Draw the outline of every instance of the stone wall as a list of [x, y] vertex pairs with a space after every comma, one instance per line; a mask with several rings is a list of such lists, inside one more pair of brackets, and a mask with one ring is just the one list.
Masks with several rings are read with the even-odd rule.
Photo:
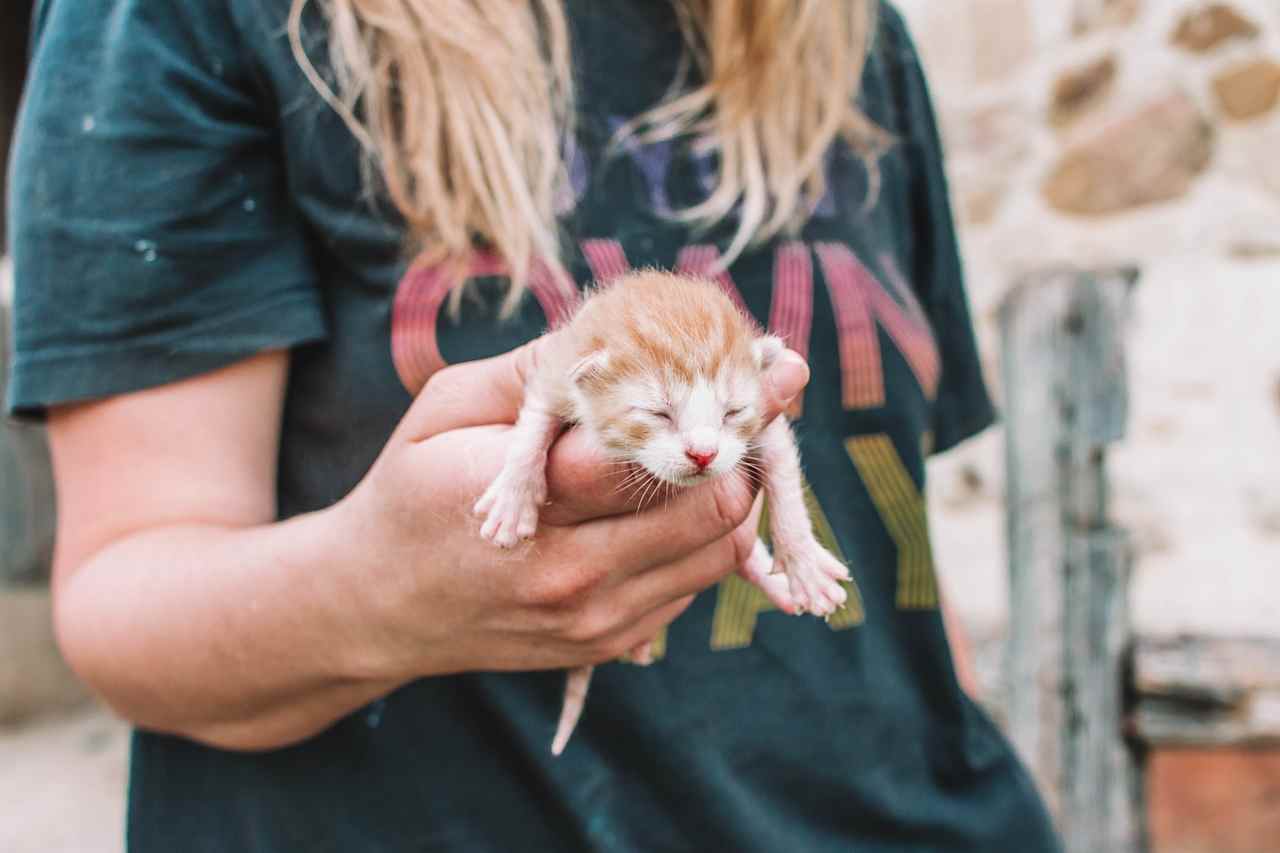
[[[1268, 568], [1280, 564], [1280, 343], [1280, 140], [1280, 0], [895, 0], [912, 27], [928, 72], [943, 130], [975, 317], [991, 385], [1000, 398], [996, 308], [1009, 287], [1026, 270], [1058, 263], [1090, 265], [1134, 264], [1144, 271], [1133, 308], [1130, 361], [1133, 407], [1128, 438], [1115, 452], [1116, 512], [1135, 534], [1139, 552], [1134, 602], [1137, 629], [1149, 633], [1279, 633], [1280, 591]], [[952, 584], [958, 604], [977, 628], [998, 634], [1006, 607], [1000, 527], [1002, 464], [998, 431], [940, 461], [930, 473], [940, 572], [966, 573]]]
[[[1110, 453], [1117, 519], [1133, 533], [1137, 554], [1132, 600], [1133, 624], [1142, 635], [1280, 636], [1280, 586], [1274, 578], [1280, 557], [1280, 104], [1280, 0], [894, 0], [908, 18], [924, 59], [942, 122], [976, 322], [992, 387], [1000, 397], [996, 309], [1010, 285], [1026, 270], [1062, 262], [1086, 265], [1134, 264], [1142, 269], [1129, 330], [1130, 413], [1128, 437]], [[941, 582], [972, 632], [985, 698], [999, 712], [1007, 597], [1003, 540], [1002, 436], [996, 429], [930, 464], [931, 531]], [[1165, 750], [1153, 754], [1148, 777], [1153, 848], [1160, 853], [1255, 853], [1275, 849], [1280, 820], [1280, 752]]]
[[1186, 251], [1223, 253], [1238, 258], [1280, 255], [1280, 75], [1280, 1], [1231, 0], [1230, 4], [1162, 0], [898, 0], [910, 20], [931, 78], [950, 153], [953, 187], [972, 274], [974, 299], [986, 307], [1014, 273], [1055, 260], [1089, 263], [1140, 260]]

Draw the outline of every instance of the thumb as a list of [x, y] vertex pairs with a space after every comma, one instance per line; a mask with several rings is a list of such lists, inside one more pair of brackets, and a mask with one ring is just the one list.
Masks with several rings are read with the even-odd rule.
[[545, 335], [503, 354], [486, 359], [451, 365], [433, 374], [413, 402], [396, 432], [409, 441], [421, 441], [450, 430], [493, 424], [514, 424], [525, 395], [526, 382], [535, 372], [539, 355], [547, 339]]
[[800, 355], [789, 349], [784, 349], [769, 368], [764, 378], [762, 408], [764, 421], [769, 422], [788, 409], [804, 390], [810, 378], [810, 373], [807, 363]]

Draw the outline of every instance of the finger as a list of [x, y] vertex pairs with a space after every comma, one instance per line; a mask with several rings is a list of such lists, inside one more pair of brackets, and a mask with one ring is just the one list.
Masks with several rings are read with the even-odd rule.
[[675, 561], [629, 577], [624, 582], [619, 592], [628, 602], [627, 607], [642, 612], [655, 608], [665, 602], [697, 594], [717, 584], [736, 570], [739, 564], [739, 548], [732, 540], [732, 536], [726, 536]]
[[547, 469], [548, 500], [542, 511], [541, 520], [550, 525], [572, 525], [596, 518], [603, 518], [635, 510], [642, 481], [636, 474], [636, 467], [612, 458], [583, 429], [571, 429], [559, 438], [549, 451]]
[[654, 661], [654, 639], [651, 638], [628, 652], [624, 659], [636, 665], [646, 667], [651, 665]]
[[743, 473], [724, 476], [705, 484], [676, 491], [659, 506], [647, 510], [591, 520], [569, 528], [550, 528], [566, 534], [564, 543], [572, 552], [608, 554], [610, 558], [606, 571], [616, 577], [627, 577], [683, 558], [705, 546], [728, 535], [748, 518], [757, 492], [754, 484]]
[[750, 514], [733, 532], [683, 557], [652, 569], [613, 580], [621, 596], [628, 602], [625, 606], [637, 612], [645, 612], [668, 601], [696, 594], [720, 582], [750, 559], [753, 543], [759, 543], [757, 532], [763, 501], [758, 495]]
[[524, 399], [526, 385], [536, 370], [539, 357], [548, 338], [544, 336], [496, 357], [448, 366], [433, 375], [411, 405], [396, 432], [411, 441], [420, 441], [446, 431], [481, 425], [514, 423]]
[[786, 348], [777, 358], [766, 374], [762, 383], [762, 409], [764, 421], [768, 423], [781, 413], [785, 412], [802, 393], [809, 380], [810, 372], [806, 361], [796, 352]]
[[[690, 595], [675, 601], [669, 602], [647, 613], [624, 628], [608, 640], [608, 644], [620, 650], [614, 657], [619, 657], [627, 652], [649, 642], [679, 617], [694, 602], [694, 596]], [[600, 663], [605, 661], [597, 660], [593, 663]]]
[[554, 444], [548, 456], [547, 476], [548, 498], [540, 517], [545, 524], [556, 526], [570, 526], [593, 520], [634, 514], [642, 508], [646, 510], [668, 505], [671, 500], [687, 493], [690, 489], [657, 481], [638, 464], [612, 457], [581, 429], [571, 429]]
[[[565, 434], [552, 448], [547, 469], [549, 505], [544, 509], [542, 520], [547, 524], [566, 525], [633, 512], [661, 492], [665, 495], [674, 487], [662, 487], [646, 477], [640, 466], [610, 457], [580, 428]], [[809, 377], [808, 365], [800, 356], [786, 349], [776, 360], [763, 381], [762, 409], [764, 420], [769, 423], [788, 407], [803, 391]]]

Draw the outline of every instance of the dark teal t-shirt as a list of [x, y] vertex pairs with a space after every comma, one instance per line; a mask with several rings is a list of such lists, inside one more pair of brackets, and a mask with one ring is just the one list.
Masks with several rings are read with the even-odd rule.
[[[580, 729], [561, 759], [548, 753], [563, 684], [563, 673], [471, 674], [416, 681], [296, 747], [238, 755], [143, 731], [134, 738], [129, 813], [131, 851], [734, 851], [1058, 851], [1058, 845], [1034, 788], [1003, 737], [958, 688], [940, 616], [923, 492], [926, 456], [968, 437], [993, 419], [975, 350], [934, 121], [917, 57], [899, 16], [886, 7], [865, 77], [863, 108], [897, 140], [880, 163], [881, 188], [870, 206], [865, 166], [841, 147], [826, 159], [831, 189], [801, 233], [747, 251], [719, 278], [753, 315], [808, 357], [813, 372], [797, 425], [818, 533], [851, 565], [850, 606], [830, 623], [774, 613], [762, 595], [735, 577], [703, 593], [662, 638], [660, 662], [647, 669], [620, 663], [599, 667]], [[45, 0], [37, 8], [32, 72], [13, 162], [16, 351], [7, 407], [31, 415], [52, 404], [142, 389], [214, 369], [268, 348], [292, 348], [279, 463], [281, 517], [329, 506], [358, 483], [424, 381], [443, 365], [497, 354], [533, 337], [560, 315], [574, 287], [640, 265], [706, 271], [726, 247], [733, 223], [696, 235], [668, 215], [705, 197], [715, 167], [681, 142], [604, 151], [617, 125], [662, 98], [677, 73], [682, 42], [670, 4], [656, 0], [569, 0], [581, 111], [562, 216], [570, 281], [539, 273], [515, 322], [496, 322], [503, 270], [482, 254], [472, 268], [477, 294], [455, 322], [442, 309], [444, 277], [402, 256], [402, 228], [387, 202], [362, 196], [357, 145], [298, 72], [283, 32], [288, 0]]]

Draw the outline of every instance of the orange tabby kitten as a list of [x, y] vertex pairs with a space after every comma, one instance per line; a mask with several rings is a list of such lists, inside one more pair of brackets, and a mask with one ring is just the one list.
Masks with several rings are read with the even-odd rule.
[[[773, 557], [759, 540], [741, 573], [784, 609], [827, 616], [844, 604], [848, 570], [815, 540], [804, 499], [798, 451], [784, 416], [766, 426], [762, 419], [762, 376], [785, 347], [779, 338], [761, 334], [714, 282], [648, 270], [627, 275], [588, 295], [569, 324], [551, 334], [525, 396], [502, 469], [474, 507], [483, 520], [481, 536], [506, 549], [535, 535], [540, 506], [546, 499], [545, 467], [548, 449], [567, 423], [586, 429], [613, 458], [638, 465], [636, 476], [652, 491], [671, 486], [685, 487], [737, 472], [746, 461], [760, 471], [769, 507]], [[564, 749], [583, 708], [592, 667], [570, 670], [561, 719], [551, 750], [558, 755]]]

